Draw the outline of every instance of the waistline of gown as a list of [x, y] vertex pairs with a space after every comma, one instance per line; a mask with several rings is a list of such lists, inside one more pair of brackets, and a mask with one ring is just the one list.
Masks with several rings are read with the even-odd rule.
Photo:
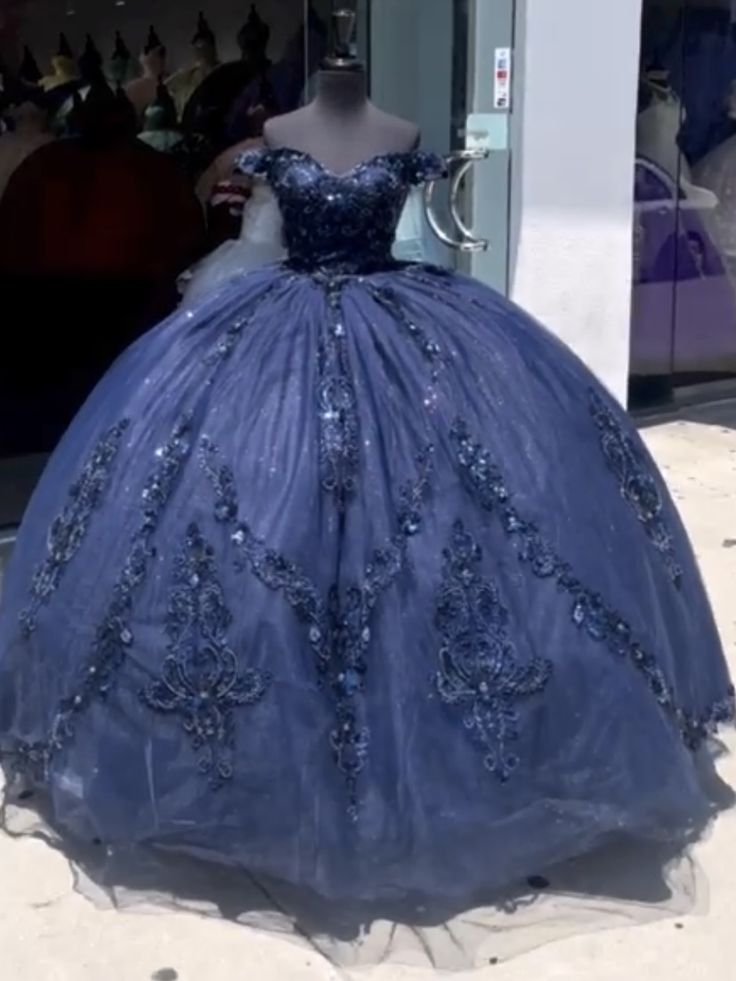
[[405, 267], [408, 263], [396, 260], [390, 253], [377, 255], [346, 258], [342, 256], [314, 258], [290, 254], [283, 264], [286, 269], [296, 273], [306, 275], [319, 282], [329, 285], [336, 281], [399, 270]]

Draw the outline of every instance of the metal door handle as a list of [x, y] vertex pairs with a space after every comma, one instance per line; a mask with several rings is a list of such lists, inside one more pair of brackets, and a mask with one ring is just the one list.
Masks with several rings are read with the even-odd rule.
[[427, 220], [433, 232], [440, 241], [447, 246], [464, 253], [475, 253], [485, 251], [489, 248], [488, 240], [476, 238], [463, 221], [458, 206], [461, 184], [470, 167], [477, 161], [487, 159], [490, 151], [484, 149], [467, 149], [454, 152], [447, 157], [447, 163], [451, 170], [454, 163], [460, 164], [451, 176], [450, 193], [450, 215], [462, 238], [455, 239], [442, 228], [433, 209], [435, 181], [428, 183], [424, 191], [424, 201]]

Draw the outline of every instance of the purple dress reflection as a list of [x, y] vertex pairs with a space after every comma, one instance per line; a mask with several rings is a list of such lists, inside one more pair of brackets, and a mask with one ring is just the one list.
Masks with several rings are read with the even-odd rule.
[[637, 158], [635, 175], [634, 262], [631, 344], [631, 374], [637, 376], [709, 373], [725, 373], [736, 370], [736, 293], [722, 258], [701, 212], [694, 209], [684, 193], [664, 170], [647, 159]]

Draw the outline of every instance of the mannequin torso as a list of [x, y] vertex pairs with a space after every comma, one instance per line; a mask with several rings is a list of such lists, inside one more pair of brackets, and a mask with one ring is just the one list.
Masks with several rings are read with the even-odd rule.
[[685, 117], [681, 102], [671, 89], [662, 90], [656, 89], [651, 104], [637, 116], [637, 152], [662, 167], [671, 177], [677, 179], [678, 175], [686, 180], [690, 179], [689, 165], [679, 149], [678, 138]]
[[317, 74], [316, 97], [307, 107], [269, 120], [264, 127], [265, 144], [272, 149], [289, 148], [307, 153], [335, 174], [345, 173], [358, 164], [376, 155], [393, 152], [408, 152], [417, 146], [420, 134], [416, 125], [381, 111], [371, 103], [367, 96], [367, 79], [363, 69], [346, 70], [322, 70]]
[[60, 55], [52, 58], [52, 74], [46, 76], [41, 79], [39, 83], [40, 87], [46, 92], [50, 92], [61, 86], [70, 84], [78, 80], [78, 72], [75, 63], [72, 59]]
[[181, 118], [187, 103], [193, 94], [205, 79], [219, 66], [219, 62], [215, 59], [210, 60], [204, 57], [198, 57], [193, 64], [186, 68], [180, 70], [171, 75], [166, 84], [175, 101], [179, 118]]
[[143, 54], [140, 61], [143, 72], [141, 76], [129, 82], [125, 87], [125, 92], [128, 98], [133, 104], [139, 117], [142, 118], [145, 111], [156, 98], [159, 82], [162, 77], [166, 77], [167, 73], [165, 55], [159, 50]]
[[48, 129], [46, 114], [31, 104], [24, 104], [13, 113], [15, 129], [0, 135], [0, 197], [2, 197], [11, 176], [21, 163], [37, 149], [52, 141], [53, 137]]

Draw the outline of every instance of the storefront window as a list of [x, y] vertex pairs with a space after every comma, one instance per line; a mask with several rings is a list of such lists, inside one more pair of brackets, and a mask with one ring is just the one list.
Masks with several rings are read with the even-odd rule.
[[[239, 177], [232, 167], [239, 152], [260, 145], [266, 120], [304, 105], [314, 94], [314, 78], [330, 46], [332, 0], [217, 0], [168, 3], [121, 0], [7, 0], [0, 12], [0, 287], [3, 299], [3, 356], [0, 360], [0, 531], [17, 523], [44, 461], [102, 375], [134, 340], [190, 299], [192, 283], [207, 263], [246, 234], [258, 193], [250, 179]], [[370, 95], [382, 109], [417, 122], [426, 146], [446, 154], [464, 146], [466, 122], [475, 100], [488, 98], [475, 90], [467, 52], [473, 43], [469, 0], [347, 0], [356, 12], [355, 47], [367, 66]], [[456, 264], [460, 252], [443, 246], [428, 227], [421, 191], [415, 190], [400, 221], [396, 258]], [[474, 183], [469, 175], [455, 201], [467, 221], [483, 225], [473, 204]], [[449, 234], [458, 234], [445, 187], [435, 194], [436, 213]], [[232, 249], [231, 276], [240, 270], [238, 249]]]
[[633, 265], [634, 279], [631, 338], [631, 400], [634, 406], [668, 399], [675, 389], [736, 378], [736, 9], [730, 1], [643, 0], [642, 53], [637, 129]]
[[[232, 174], [237, 152], [258, 143], [266, 118], [298, 108], [309, 96], [311, 79], [327, 50], [332, 0], [280, 0], [144, 3], [140, 0], [9, 0], [0, 12], [0, 286], [3, 298], [3, 355], [0, 363], [0, 529], [17, 520], [43, 460], [104, 371], [125, 347], [180, 304], [185, 271], [223, 242], [238, 237], [250, 185]], [[365, 45], [367, 4], [360, 2], [360, 43]]]

